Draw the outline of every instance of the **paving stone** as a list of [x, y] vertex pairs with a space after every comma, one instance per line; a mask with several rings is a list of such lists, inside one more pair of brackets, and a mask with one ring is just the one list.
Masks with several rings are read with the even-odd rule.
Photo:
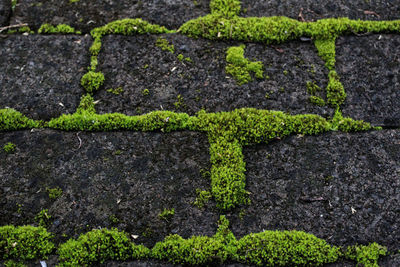
[[[230, 76], [225, 73], [226, 61], [226, 52], [229, 47], [239, 43], [213, 42], [202, 39], [197, 40], [175, 34], [158, 36], [149, 35], [143, 36], [106, 36], [103, 40], [103, 47], [100, 53], [98, 70], [104, 72], [106, 81], [103, 89], [94, 95], [101, 102], [96, 106], [99, 113], [120, 112], [126, 114], [133, 115], [161, 109], [176, 110], [193, 114], [202, 109], [212, 112], [225, 111], [246, 107], [287, 111], [295, 114], [302, 113], [314, 113], [326, 116], [331, 115], [331, 110], [326, 107], [319, 107], [310, 103], [306, 87], [307, 81], [315, 81], [324, 89], [327, 83], [327, 71], [313, 44], [308, 42], [292, 42], [272, 47], [267, 47], [261, 44], [247, 44], [245, 51], [245, 57], [253, 61], [262, 61], [264, 65], [264, 74], [270, 78], [255, 80], [247, 84], [240, 85]], [[174, 45], [176, 52], [163, 51], [155, 44], [158, 38], [164, 38]], [[107, 91], [112, 88], [123, 88], [123, 93], [115, 95]], [[190, 58], [192, 62], [181, 61], [177, 58], [179, 54]]]
[[370, 122], [376, 125], [392, 127], [400, 127], [400, 35], [371, 35], [358, 37], [353, 36], [341, 37], [337, 40], [337, 70], [347, 94], [347, 98], [343, 106], [343, 111], [344, 115]]
[[31, 35], [27, 36], [19, 35], [10, 35], [4, 38], [0, 38], [0, 88], [0, 108], [10, 107], [19, 111], [31, 118], [48, 120], [53, 117], [57, 117], [64, 113], [73, 113], [76, 109], [79, 103], [80, 98], [84, 92], [80, 85], [80, 79], [85, 72], [89, 63], [89, 52], [90, 38], [79, 36], [51, 36]]
[[[0, 151], [0, 219], [0, 225], [10, 224], [20, 225], [34, 222], [34, 217], [41, 209], [47, 209], [52, 218], [49, 230], [60, 238], [64, 232], [69, 238], [98, 227], [107, 228], [117, 227], [130, 233], [140, 235], [136, 241], [151, 247], [155, 242], [163, 239], [167, 234], [176, 233], [186, 238], [192, 235], [213, 235], [216, 231], [216, 223], [219, 217], [217, 213], [203, 212], [192, 204], [196, 197], [196, 187], [207, 191], [210, 187], [209, 180], [201, 176], [200, 171], [209, 169], [208, 141], [205, 134], [189, 132], [161, 133], [123, 132], [101, 133], [87, 133], [61, 132], [49, 130], [38, 130], [33, 132], [25, 131], [5, 133], [0, 136], [0, 146], [12, 141], [17, 146], [16, 153], [10, 154]], [[64, 193], [56, 200], [50, 199], [45, 189], [60, 187]], [[175, 215], [168, 221], [158, 218], [164, 208], [175, 208]]]
[[9, 0], [0, 0], [0, 27], [8, 25], [11, 12], [11, 1]]
[[61, 1], [47, 0], [39, 2], [35, 0], [20, 0], [18, 6], [12, 19], [14, 23], [21, 22], [28, 23], [32, 29], [38, 29], [42, 23], [47, 23], [58, 24], [63, 23], [68, 24], [84, 32], [88, 32], [95, 27], [102, 26], [114, 20], [128, 18], [141, 18], [155, 24], [159, 24], [171, 29], [177, 28], [185, 22], [189, 20], [209, 13], [209, 0], [199, 0], [195, 1], [189, 0], [148, 0], [144, 1], [118, 0], [99, 0], [95, 1], [85, 0], [80, 0], [73, 3], [68, 0], [59, 0]]
[[[374, 242], [387, 246], [392, 251], [397, 251], [400, 247], [400, 220], [399, 216], [400, 186], [400, 130], [383, 130], [374, 132], [350, 134], [342, 133], [330, 133], [319, 136], [294, 136], [266, 145], [261, 145], [244, 148], [244, 154], [246, 163], [247, 188], [251, 193], [251, 204], [246, 210], [243, 220], [231, 221], [233, 231], [237, 236], [269, 229], [295, 229], [311, 233], [336, 245], [368, 244]], [[246, 225], [246, 232], [242, 232], [242, 225]]]
[[308, 21], [334, 17], [347, 17], [351, 19], [374, 20], [392, 20], [400, 18], [400, 6], [398, 1], [380, 0], [355, 0], [351, 1], [345, 0], [319, 0], [321, 1], [305, 0], [301, 1], [295, 0], [287, 0], [283, 1], [279, 0], [266, 0], [262, 1], [252, 0], [242, 0], [242, 6], [241, 15], [247, 17], [258, 16], [286, 16], [291, 18], [298, 19], [301, 11], [303, 19]]

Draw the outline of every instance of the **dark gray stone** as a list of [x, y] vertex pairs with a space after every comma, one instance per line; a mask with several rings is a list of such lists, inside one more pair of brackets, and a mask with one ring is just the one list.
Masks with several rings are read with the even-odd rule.
[[64, 113], [73, 113], [76, 109], [79, 103], [80, 97], [84, 94], [84, 90], [80, 85], [80, 80], [82, 76], [87, 70], [89, 63], [89, 52], [90, 38], [79, 36], [49, 36], [31, 35], [27, 36], [17, 35], [10, 35], [4, 38], [0, 38], [0, 88], [0, 108], [10, 107], [19, 111], [31, 118], [48, 120], [53, 117], [57, 117]]
[[[327, 81], [327, 71], [322, 61], [318, 56], [313, 43], [291, 42], [280, 45], [266, 47], [261, 44], [247, 44], [245, 51], [245, 57], [253, 61], [262, 61], [264, 65], [264, 74], [269, 76], [269, 79], [256, 79], [248, 84], [240, 85], [230, 76], [225, 73], [226, 61], [226, 52], [229, 47], [240, 43], [213, 42], [202, 39], [195, 40], [187, 37], [175, 35], [161, 35], [175, 46], [175, 52], [164, 51], [156, 45], [156, 40], [161, 37], [157, 35], [135, 36], [128, 37], [122, 36], [106, 36], [103, 40], [103, 46], [99, 56], [99, 65], [98, 69], [104, 73], [106, 79], [104, 88], [94, 95], [101, 102], [96, 106], [99, 113], [120, 112], [126, 114], [133, 115], [161, 109], [176, 110], [193, 114], [202, 109], [212, 112], [225, 111], [246, 107], [280, 110], [296, 114], [301, 113], [314, 113], [326, 116], [331, 115], [331, 110], [326, 107], [318, 107], [310, 103], [306, 87], [307, 81], [316, 81], [324, 91]], [[124, 93], [117, 95], [107, 92], [109, 88], [123, 87]], [[180, 61], [176, 58], [180, 54], [190, 58], [193, 62]], [[145, 89], [150, 90], [148, 95], [142, 94]], [[179, 105], [178, 94], [183, 99]], [[324, 97], [324, 92], [320, 95]]]
[[246, 210], [243, 220], [231, 220], [233, 232], [239, 237], [250, 232], [259, 232], [263, 230], [294, 229], [311, 233], [335, 245], [343, 245], [366, 244], [374, 242], [387, 246], [392, 251], [397, 251], [400, 247], [400, 219], [399, 215], [400, 187], [400, 130], [383, 130], [374, 132], [350, 134], [342, 133], [330, 133], [319, 136], [294, 136], [266, 145], [260, 145], [244, 148], [247, 173], [247, 188], [250, 192], [252, 203]]
[[42, 23], [47, 23], [58, 24], [63, 23], [68, 24], [84, 32], [88, 32], [95, 27], [102, 26], [114, 20], [128, 18], [141, 18], [152, 23], [163, 25], [170, 29], [179, 28], [184, 22], [209, 13], [209, 0], [199, 0], [195, 1], [189, 0], [148, 0], [144, 1], [136, 0], [108, 0], [86, 1], [81, 0], [71, 4], [69, 0], [52, 1], [48, 0], [38, 2], [35, 0], [21, 0], [12, 19], [13, 22], [21, 22], [28, 23], [32, 29], [38, 29]]
[[[151, 247], [155, 242], [163, 239], [167, 234], [176, 233], [186, 238], [195, 235], [205, 234], [210, 236], [216, 233], [218, 214], [200, 210], [192, 205], [196, 197], [196, 187], [206, 191], [210, 186], [209, 180], [202, 177], [200, 171], [209, 169], [208, 141], [205, 134], [189, 132], [161, 133], [118, 132], [108, 133], [89, 133], [61, 132], [49, 130], [6, 132], [0, 136], [0, 146], [12, 141], [17, 147], [16, 153], [10, 154], [0, 151], [0, 225], [12, 224], [14, 225], [31, 224], [35, 222], [34, 216], [42, 209], [48, 209], [52, 218], [49, 230], [57, 235], [57, 240], [65, 240], [63, 233], [70, 238], [99, 227], [106, 228], [117, 227], [140, 237], [134, 241]], [[50, 200], [45, 188], [54, 188], [58, 186], [63, 190], [62, 196], [56, 200]], [[175, 214], [169, 222], [158, 217], [164, 208], [175, 208]], [[119, 220], [113, 223], [112, 216]]]
[[11, 12], [11, 0], [0, 0], [0, 27], [8, 25]]
[[346, 0], [319, 0], [321, 1], [305, 0], [300, 1], [296, 0], [287, 0], [283, 1], [279, 0], [266, 0], [262, 1], [252, 0], [242, 0], [242, 6], [241, 15], [246, 17], [261, 16], [286, 16], [295, 19], [300, 19], [299, 17], [300, 11], [304, 20], [311, 21], [325, 18], [338, 17], [348, 17], [351, 19], [374, 20], [392, 20], [400, 18], [400, 6], [397, 1], [379, 0], [354, 0], [350, 1]]
[[337, 70], [347, 94], [347, 98], [343, 106], [343, 114], [357, 119], [361, 119], [381, 126], [396, 127], [400, 127], [400, 35], [371, 35], [362, 37], [358, 36], [340, 37], [337, 41]]

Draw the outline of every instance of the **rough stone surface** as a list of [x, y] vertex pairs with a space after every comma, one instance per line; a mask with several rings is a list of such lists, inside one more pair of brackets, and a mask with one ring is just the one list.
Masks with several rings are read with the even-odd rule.
[[[233, 232], [238, 235], [270, 229], [296, 229], [311, 233], [336, 245], [366, 244], [373, 242], [388, 246], [394, 252], [400, 248], [400, 220], [399, 215], [400, 187], [400, 130], [383, 130], [374, 132], [349, 134], [341, 133], [330, 133], [314, 137], [293, 136], [279, 142], [244, 148], [247, 173], [247, 188], [251, 193], [252, 204], [247, 208], [243, 220], [231, 221]], [[242, 225], [246, 225], [245, 232]]]
[[195, 1], [189, 0], [148, 0], [144, 1], [134, 0], [99, 0], [95, 1], [81, 0], [71, 4], [69, 0], [52, 1], [48, 0], [38, 2], [34, 0], [20, 0], [16, 9], [15, 14], [11, 20], [16, 23], [21, 22], [28, 23], [32, 29], [38, 29], [42, 23], [47, 23], [58, 24], [63, 23], [68, 24], [84, 32], [88, 32], [95, 27], [102, 26], [114, 20], [128, 18], [141, 18], [152, 23], [163, 25], [170, 29], [176, 29], [185, 22], [189, 20], [209, 13], [209, 0], [199, 0]]
[[340, 37], [337, 41], [337, 70], [347, 94], [347, 98], [343, 106], [343, 114], [357, 119], [362, 119], [377, 125], [393, 127], [400, 127], [400, 35], [371, 35], [362, 37], [356, 36]]
[[400, 18], [400, 6], [397, 1], [381, 0], [355, 0], [351, 1], [345, 0], [319, 0], [321, 1], [305, 0], [301, 1], [295, 0], [287, 0], [283, 1], [279, 0], [266, 0], [262, 1], [252, 0], [242, 0], [242, 6], [241, 15], [246, 17], [261, 16], [285, 16], [296, 19], [300, 19], [299, 14], [301, 13], [303, 19], [309, 21], [334, 17], [348, 17], [351, 19], [374, 20], [392, 20]]
[[[136, 242], [152, 246], [157, 241], [161, 241], [167, 234], [176, 233], [186, 238], [192, 235], [213, 235], [217, 228], [218, 213], [203, 212], [192, 205], [196, 195], [196, 188], [209, 189], [209, 181], [201, 176], [200, 171], [209, 169], [208, 141], [205, 134], [189, 132], [163, 133], [141, 133], [125, 132], [103, 133], [68, 133], [49, 130], [38, 130], [33, 132], [21, 131], [2, 134], [0, 138], [1, 147], [8, 142], [16, 143], [17, 149], [15, 153], [8, 154], [1, 150], [0, 155], [0, 219], [0, 225], [12, 224], [19, 225], [35, 222], [35, 215], [43, 209], [48, 209], [52, 219], [48, 230], [57, 235], [57, 239], [63, 239], [62, 234], [66, 234], [69, 239], [98, 227], [107, 228], [117, 227], [139, 237]], [[56, 200], [50, 199], [46, 188], [60, 187], [63, 191], [62, 196]], [[169, 221], [159, 218], [159, 214], [165, 209], [175, 208], [175, 214]]]
[[[264, 74], [270, 79], [256, 79], [248, 84], [240, 85], [230, 76], [225, 73], [226, 61], [226, 51], [230, 46], [239, 45], [238, 43], [213, 42], [201, 39], [195, 40], [181, 35], [147, 35], [145, 36], [108, 36], [103, 39], [103, 48], [99, 56], [99, 65], [98, 69], [104, 73], [106, 80], [103, 88], [94, 96], [101, 101], [96, 107], [99, 113], [120, 112], [126, 114], [133, 115], [160, 109], [176, 110], [194, 114], [202, 108], [210, 112], [229, 111], [238, 108], [248, 107], [286, 111], [294, 114], [303, 113], [314, 113], [326, 116], [331, 115], [331, 110], [326, 107], [319, 107], [310, 103], [306, 87], [307, 81], [316, 81], [324, 91], [327, 81], [327, 72], [312, 43], [305, 42], [292, 42], [272, 47], [266, 47], [260, 44], [247, 44], [245, 51], [245, 57], [253, 61], [262, 61], [264, 65]], [[158, 38], [166, 38], [175, 48], [175, 52], [164, 51], [155, 45]], [[108, 89], [122, 87], [124, 91], [121, 95], [115, 95], [107, 91]], [[190, 58], [192, 62], [180, 61], [176, 58], [180, 54]], [[148, 96], [143, 93], [146, 88], [149, 92]], [[180, 102], [178, 95], [182, 98]]]
[[79, 103], [80, 98], [84, 92], [80, 85], [80, 79], [85, 72], [89, 63], [89, 54], [88, 50], [90, 43], [89, 37], [75, 36], [48, 36], [32, 35], [28, 36], [16, 35], [10, 35], [0, 39], [0, 91], [0, 108], [10, 107], [19, 111], [31, 118], [48, 120], [53, 117], [57, 117], [64, 113], [73, 113], [76, 109]]
[[0, 27], [8, 25], [11, 11], [11, 1], [7, 0], [0, 0]]

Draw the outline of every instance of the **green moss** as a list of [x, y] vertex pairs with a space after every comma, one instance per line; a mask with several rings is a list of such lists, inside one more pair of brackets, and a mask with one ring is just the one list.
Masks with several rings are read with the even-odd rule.
[[320, 106], [321, 106], [321, 107], [326, 105], [325, 101], [321, 97], [315, 96], [314, 97], [313, 95], [309, 97], [310, 102], [315, 105]]
[[63, 192], [61, 188], [57, 187], [53, 188], [46, 188], [46, 190], [48, 193], [49, 198], [54, 200], [58, 198], [62, 195]]
[[7, 153], [11, 153], [15, 152], [16, 148], [16, 145], [10, 142], [9, 142], [3, 146], [3, 150]]
[[141, 245], [134, 245], [129, 239], [126, 233], [120, 232], [116, 229], [109, 230], [105, 229], [93, 230], [81, 236], [76, 240], [72, 239], [61, 245], [58, 250], [60, 265], [58, 266], [83, 266], [99, 264], [103, 263], [107, 260], [132, 260], [136, 259], [147, 258], [150, 252], [149, 249]]
[[165, 38], [164, 38], [161, 37], [156, 40], [156, 46], [161, 48], [164, 51], [169, 51], [170, 53], [174, 53], [175, 51], [174, 45], [169, 43]]
[[107, 89], [107, 92], [112, 93], [110, 94], [118, 95], [122, 93], [124, 92], [122, 91], [124, 91], [122, 87], [116, 87], [118, 88], [113, 88]]
[[54, 244], [52, 242], [53, 237], [52, 234], [48, 233], [45, 228], [41, 227], [25, 226], [16, 227], [12, 226], [2, 226], [0, 229], [0, 258], [5, 260], [10, 259], [19, 260], [23, 261], [35, 259], [45, 259], [52, 252], [54, 248]]
[[73, 4], [71, 3], [76, 3], [80, 1], [81, 0], [69, 0], [69, 3]]
[[15, 9], [17, 4], [17, 0], [11, 0], [11, 6], [13, 13]]
[[336, 54], [335, 47], [335, 38], [331, 38], [331, 39], [324, 40], [318, 39], [314, 41], [314, 43], [318, 51], [318, 55], [325, 61], [325, 65], [330, 71], [335, 69], [335, 62], [336, 62], [335, 58]]
[[27, 265], [22, 262], [13, 260], [8, 260], [4, 262], [4, 266], [7, 267], [27, 267]]
[[150, 93], [148, 89], [144, 89], [142, 92], [142, 95], [145, 96], [149, 95], [149, 93]]
[[38, 121], [32, 120], [26, 117], [19, 112], [13, 109], [7, 108], [5, 109], [0, 109], [0, 131], [9, 131], [22, 129], [37, 128], [44, 126], [42, 121]]
[[42, 24], [38, 31], [39, 34], [81, 34], [81, 32], [79, 31], [77, 31], [72, 27], [68, 25], [64, 24], [60, 24], [56, 26], [54, 26], [50, 24]]
[[20, 27], [16, 29], [10, 29], [6, 32], [9, 34], [24, 33], [29, 33], [33, 34], [35, 32], [33, 31], [27, 26], [23, 26], [21, 27]]
[[309, 81], [306, 83], [307, 91], [310, 95], [315, 95], [316, 93], [321, 91], [322, 89], [317, 85], [315, 81], [311, 82], [312, 81]]
[[225, 18], [217, 14], [210, 14], [205, 16], [194, 19], [187, 22], [180, 27], [179, 31], [191, 37], [201, 37], [213, 40], [231, 40], [253, 42], [260, 42], [268, 44], [275, 43], [280, 43], [299, 38], [302, 36], [310, 37], [315, 40], [332, 40], [338, 36], [346, 34], [372, 32], [376, 33], [381, 32], [400, 32], [400, 20], [388, 21], [369, 21], [351, 20], [346, 18], [323, 19], [313, 22], [300, 22], [296, 20], [281, 16], [265, 17], [250, 17], [246, 18], [240, 17]]
[[259, 233], [247, 235], [238, 241], [237, 250], [237, 254], [233, 257], [239, 262], [261, 266], [320, 266], [327, 263], [335, 262], [341, 254], [338, 247], [332, 247], [323, 240], [316, 237], [310, 234], [298, 231], [267, 231]]
[[241, 4], [239, 0], [212, 0], [210, 1], [210, 5], [211, 13], [214, 15], [221, 16], [225, 18], [232, 18], [238, 15], [239, 15], [240, 10], [241, 8]]
[[380, 256], [385, 256], [387, 253], [387, 248], [376, 243], [372, 243], [367, 246], [356, 246], [348, 247], [345, 254], [346, 258], [353, 260], [357, 262], [357, 266], [372, 267], [378, 267], [378, 260]]
[[170, 221], [170, 219], [174, 216], [175, 212], [175, 209], [173, 208], [171, 209], [165, 209], [160, 213], [159, 214], [159, 218], [166, 221]]
[[241, 85], [250, 82], [252, 79], [250, 72], [253, 72], [257, 78], [262, 79], [263, 77], [263, 65], [261, 61], [253, 62], [250, 61], [244, 57], [244, 51], [245, 45], [234, 47], [230, 47], [227, 51], [226, 60], [228, 64], [225, 69], [226, 73], [232, 75], [235, 79], [239, 85]]
[[199, 189], [196, 189], [196, 194], [197, 196], [194, 202], [193, 201], [193, 205], [197, 206], [200, 209], [202, 209], [207, 203], [211, 198], [212, 196], [211, 192]]
[[330, 71], [329, 74], [329, 81], [327, 87], [327, 98], [328, 102], [331, 106], [336, 107], [340, 105], [344, 102], [347, 95], [346, 94], [344, 88], [339, 79], [339, 77], [336, 71]]
[[332, 117], [331, 128], [334, 130], [339, 130], [345, 132], [368, 131], [367, 130], [375, 129], [368, 123], [360, 120], [355, 120], [351, 118], [347, 117], [344, 117], [339, 109], [337, 109], [333, 118]]
[[101, 85], [103, 85], [105, 78], [104, 79], [104, 74], [100, 72], [96, 72], [91, 70], [85, 74], [82, 78], [81, 81], [81, 85], [85, 88], [86, 92], [91, 93], [93, 93], [99, 89]]
[[35, 216], [35, 220], [39, 225], [41, 227], [47, 228], [51, 223], [51, 218], [52, 218], [50, 214], [48, 213], [48, 209], [43, 209]]
[[174, 104], [175, 108], [177, 109], [184, 108], [185, 106], [184, 99], [181, 94], [178, 94], [177, 99], [176, 103], [175, 101]]

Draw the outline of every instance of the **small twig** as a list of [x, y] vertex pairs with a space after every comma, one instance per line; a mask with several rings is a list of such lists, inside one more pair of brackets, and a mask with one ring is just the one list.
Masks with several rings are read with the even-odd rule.
[[79, 136], [79, 131], [76, 135], [79, 141], [79, 145], [78, 150], [80, 149], [82, 145], [82, 141], [80, 137]]
[[26, 26], [28, 26], [28, 24], [24, 23], [20, 23], [22, 24], [11, 25], [3, 27], [0, 27], [0, 32], [2, 32], [2, 31], [14, 28], [18, 28]]
[[298, 20], [302, 22], [305, 22], [305, 20], [302, 13], [303, 12], [303, 8], [300, 8], [300, 11], [298, 15]]

